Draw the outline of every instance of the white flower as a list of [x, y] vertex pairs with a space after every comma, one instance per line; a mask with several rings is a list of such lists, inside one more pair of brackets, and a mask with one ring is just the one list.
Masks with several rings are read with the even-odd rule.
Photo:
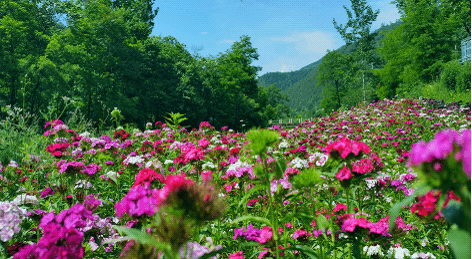
[[215, 166], [212, 162], [209, 161], [204, 164], [202, 166], [203, 169], [214, 169], [216, 168], [216, 164]]
[[377, 182], [377, 180], [373, 179], [366, 179], [367, 188], [370, 189], [374, 187], [375, 187], [375, 186]]
[[375, 246], [365, 246], [363, 249], [364, 252], [368, 254], [366, 255], [370, 257], [373, 255], [385, 256], [384, 255], [384, 254], [381, 250], [380, 244]]
[[404, 259], [405, 256], [410, 256], [410, 253], [408, 249], [399, 247], [395, 248], [394, 247], [390, 247], [390, 248], [387, 255], [390, 259], [392, 256], [393, 255], [395, 259]]
[[285, 140], [279, 144], [278, 148], [280, 149], [284, 148], [288, 148], [289, 146], [289, 145]]
[[108, 177], [113, 179], [114, 177], [114, 179], [119, 178], [120, 175], [116, 172], [112, 171], [108, 171], [106, 174]]
[[76, 182], [75, 185], [74, 189], [79, 189], [77, 188], [84, 189], [88, 189], [93, 187], [91, 183], [85, 180], [80, 180]]
[[175, 163], [172, 161], [174, 160], [165, 160], [164, 163], [166, 165]]
[[421, 245], [423, 246], [421, 247], [424, 247], [428, 244], [426, 243], [429, 243], [428, 239], [426, 238], [425, 237], [422, 241]]
[[37, 200], [36, 196], [34, 196], [26, 194], [20, 194], [22, 195], [18, 195], [12, 202], [12, 204], [18, 205], [27, 204], [39, 205], [39, 201]]
[[294, 168], [301, 169], [310, 167], [309, 166], [309, 165], [307, 161], [299, 158], [298, 157], [294, 159], [291, 162], [291, 166]]
[[78, 136], [83, 137], [90, 137], [90, 133], [86, 131], [82, 133]]

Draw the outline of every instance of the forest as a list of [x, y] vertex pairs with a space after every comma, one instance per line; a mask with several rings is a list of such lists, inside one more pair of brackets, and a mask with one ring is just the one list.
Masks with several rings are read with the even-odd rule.
[[152, 7], [154, 0], [112, 0], [83, 1], [65, 0], [7, 0], [0, 3], [0, 101], [2, 118], [14, 107], [20, 107], [24, 113], [37, 114], [41, 123], [54, 119], [66, 119], [68, 115], [78, 110], [97, 127], [111, 125], [113, 117], [109, 114], [115, 109], [121, 112], [121, 122], [143, 128], [147, 122], [164, 121], [170, 112], [184, 114], [189, 127], [197, 127], [201, 121], [205, 120], [218, 127], [229, 126], [235, 129], [241, 129], [243, 124], [248, 128], [258, 125], [265, 125], [269, 119], [276, 119], [285, 108], [284, 98], [277, 87], [263, 88], [257, 85], [256, 76], [260, 68], [252, 65], [253, 61], [258, 59], [258, 52], [252, 45], [249, 36], [244, 35], [224, 53], [208, 57], [191, 54], [184, 45], [171, 36], [163, 37], [150, 36], [158, 10]]

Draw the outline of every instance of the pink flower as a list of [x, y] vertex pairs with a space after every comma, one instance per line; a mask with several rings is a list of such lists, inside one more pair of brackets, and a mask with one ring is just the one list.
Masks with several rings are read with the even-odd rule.
[[336, 142], [332, 142], [327, 145], [326, 148], [326, 153], [332, 153], [333, 149], [337, 151], [342, 158], [346, 158], [352, 152], [355, 156], [359, 155], [360, 151], [364, 152], [366, 154], [370, 152], [370, 147], [365, 144], [361, 142], [356, 142], [346, 138], [347, 137], [343, 137], [342, 139]]
[[347, 210], [347, 206], [344, 204], [337, 203], [334, 209], [332, 210], [335, 212], [342, 210], [348, 211]]
[[198, 146], [202, 148], [206, 148], [210, 143], [210, 141], [205, 138], [202, 139], [198, 141]]
[[353, 175], [352, 175], [350, 170], [345, 165], [343, 169], [342, 169], [335, 175], [338, 180], [340, 181], [347, 180], [351, 178], [352, 178]]
[[256, 241], [262, 244], [266, 242], [271, 239], [273, 234], [272, 229], [271, 227], [265, 226], [264, 226], [261, 231], [258, 238], [256, 238]]
[[145, 183], [150, 183], [155, 180], [158, 179], [161, 183], [164, 182], [164, 177], [160, 174], [153, 170], [149, 168], [144, 168], [140, 170], [140, 172], [136, 175], [135, 180], [135, 182], [132, 188], [136, 187], [138, 185], [142, 185]]
[[44, 189], [41, 193], [40, 198], [45, 198], [49, 196], [54, 194], [54, 192], [51, 187], [48, 187]]
[[184, 153], [184, 158], [186, 163], [192, 160], [196, 160], [195, 161], [199, 160], [203, 160], [205, 157], [203, 152], [201, 148], [191, 148]]
[[244, 259], [243, 252], [244, 251], [240, 251], [229, 255], [229, 259]]

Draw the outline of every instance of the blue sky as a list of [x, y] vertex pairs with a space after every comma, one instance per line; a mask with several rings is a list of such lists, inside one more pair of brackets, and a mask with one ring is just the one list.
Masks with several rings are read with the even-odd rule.
[[[154, 21], [155, 25], [151, 35], [158, 36], [173, 36], [181, 43], [186, 45], [188, 50], [192, 53], [198, 49], [201, 56], [215, 56], [229, 49], [234, 41], [238, 41], [242, 35], [248, 35], [254, 47], [258, 49], [259, 59], [252, 64], [263, 68], [259, 75], [269, 72], [281, 72], [297, 70], [320, 59], [327, 51], [341, 47], [345, 43], [334, 28], [332, 21], [334, 17], [338, 23], [345, 24], [347, 20], [347, 15], [342, 5], [350, 7], [350, 0], [344, 0], [220, 0], [156, 0], [155, 5], [160, 9]], [[391, 0], [367, 0], [368, 4], [375, 10], [381, 10], [378, 17], [372, 26], [372, 30], [380, 27], [382, 23], [388, 24], [397, 20], [400, 16], [395, 6], [390, 4]]]

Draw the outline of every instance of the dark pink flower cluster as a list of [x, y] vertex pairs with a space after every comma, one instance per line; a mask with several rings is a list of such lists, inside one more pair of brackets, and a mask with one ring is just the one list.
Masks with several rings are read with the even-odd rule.
[[70, 144], [66, 142], [62, 143], [60, 143], [50, 144], [46, 149], [46, 151], [50, 153], [53, 156], [57, 157], [61, 157], [63, 152], [70, 146]]
[[45, 198], [49, 196], [54, 194], [54, 192], [51, 187], [46, 187], [41, 193], [40, 198]]
[[438, 171], [442, 170], [443, 162], [446, 158], [452, 155], [456, 161], [462, 163], [464, 171], [470, 180], [471, 174], [471, 130], [465, 130], [460, 133], [452, 129], [448, 129], [437, 133], [432, 141], [426, 143], [423, 141], [413, 144], [408, 163], [409, 166], [419, 166], [425, 163], [432, 163], [434, 170]]
[[326, 147], [326, 153], [329, 154], [336, 154], [335, 150], [341, 157], [345, 159], [348, 155], [352, 153], [356, 156], [362, 151], [363, 153], [368, 154], [370, 151], [370, 147], [362, 142], [358, 142], [350, 140], [345, 137], [344, 136], [341, 140], [334, 142], [329, 143]]
[[248, 241], [255, 241], [262, 244], [265, 243], [272, 238], [273, 233], [271, 227], [266, 226], [261, 229], [254, 228], [252, 224], [251, 224], [247, 226], [247, 230], [246, 227], [241, 228], [237, 228], [234, 230], [234, 234], [233, 239], [237, 239], [239, 236], [243, 237]]
[[[67, 162], [60, 164], [60, 168], [59, 173], [65, 173], [63, 172], [70, 173], [77, 173], [82, 171], [85, 167], [83, 163], [81, 162], [71, 161], [73, 162]], [[59, 167], [59, 164], [58, 165]]]
[[135, 178], [135, 182], [132, 188], [137, 186], [138, 185], [143, 185], [146, 183], [150, 183], [153, 181], [157, 179], [162, 183], [163, 183], [165, 179], [164, 178], [162, 175], [153, 170], [149, 168], [144, 168], [139, 171]]
[[43, 229], [43, 235], [37, 244], [28, 245], [22, 248], [14, 256], [15, 259], [46, 258], [82, 258], [84, 255], [84, 248], [82, 245], [84, 233], [80, 230], [87, 226], [87, 220], [93, 220], [92, 213], [91, 211], [86, 209], [84, 205], [80, 204], [76, 204], [69, 209], [61, 211], [56, 217], [54, 212], [50, 212], [42, 217], [39, 227]]
[[[432, 190], [434, 191], [429, 191], [426, 195], [418, 196], [419, 202], [413, 204], [410, 209], [412, 214], [417, 214], [420, 216], [426, 217], [433, 214], [436, 210], [437, 204], [438, 199], [441, 194], [441, 191], [436, 191]], [[448, 191], [446, 199], [443, 205], [443, 208], [447, 207], [449, 200], [455, 200], [459, 202], [461, 201], [459, 197], [455, 195], [452, 191]], [[440, 210], [435, 216], [434, 214], [434, 219], [439, 219], [442, 215]]]
[[88, 175], [94, 175], [96, 172], [101, 171], [102, 168], [99, 165], [95, 164], [90, 164], [86, 165], [84, 169], [80, 172], [87, 174]]
[[158, 209], [156, 197], [158, 189], [149, 189], [149, 183], [145, 183], [144, 186], [138, 185], [130, 189], [127, 195], [119, 202], [115, 203], [115, 209], [117, 217], [122, 217], [126, 214], [130, 217], [136, 216], [137, 217], [144, 215], [153, 216]]
[[382, 219], [375, 223], [369, 221], [363, 217], [359, 218], [355, 218], [353, 214], [347, 214], [343, 216], [344, 220], [342, 221], [341, 230], [344, 232], [355, 232], [356, 228], [360, 230], [364, 229], [369, 231], [368, 234], [377, 234], [385, 236], [392, 236], [388, 233], [389, 227], [389, 222], [388, 217]]
[[168, 175], [165, 180], [165, 185], [162, 189], [158, 190], [155, 196], [157, 199], [157, 204], [162, 204], [167, 198], [171, 193], [176, 193], [183, 189], [190, 189], [188, 188], [192, 186], [196, 183], [191, 179], [187, 179], [185, 174], [181, 174], [179, 175]]
[[60, 224], [50, 223], [43, 227], [43, 235], [37, 244], [28, 245], [23, 247], [14, 255], [13, 259], [50, 258], [60, 258], [69, 259], [82, 258], [84, 255], [84, 248], [82, 245], [84, 234], [76, 229], [74, 228], [66, 228]]

